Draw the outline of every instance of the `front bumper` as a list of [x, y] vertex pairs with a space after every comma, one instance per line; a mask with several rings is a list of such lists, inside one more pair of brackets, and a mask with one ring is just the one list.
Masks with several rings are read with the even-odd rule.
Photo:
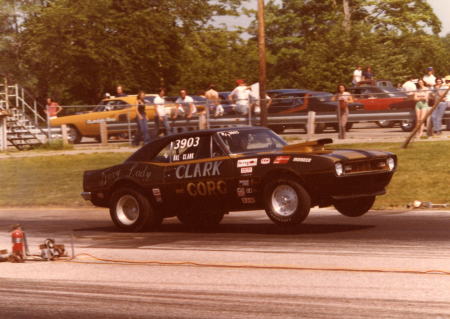
[[90, 192], [83, 192], [80, 194], [83, 198], [83, 199], [87, 200], [91, 200], [92, 198], [92, 193]]

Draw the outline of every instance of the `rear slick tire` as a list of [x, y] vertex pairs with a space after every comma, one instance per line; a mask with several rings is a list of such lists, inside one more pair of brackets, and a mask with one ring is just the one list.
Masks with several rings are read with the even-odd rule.
[[358, 217], [363, 215], [369, 211], [373, 204], [375, 200], [375, 196], [370, 196], [366, 197], [355, 198], [342, 200], [336, 200], [334, 203], [334, 207], [343, 215], [349, 217]]
[[140, 192], [128, 187], [122, 187], [115, 191], [112, 196], [110, 202], [110, 215], [115, 225], [119, 228], [127, 231], [136, 232], [147, 230], [152, 230], [161, 224], [162, 220], [162, 216], [153, 208], [148, 198], [147, 198]]
[[295, 180], [287, 178], [279, 178], [267, 183], [264, 189], [265, 207], [266, 213], [271, 220], [275, 223], [282, 226], [291, 226], [300, 224], [305, 220], [309, 213], [311, 206], [311, 199], [307, 191]]

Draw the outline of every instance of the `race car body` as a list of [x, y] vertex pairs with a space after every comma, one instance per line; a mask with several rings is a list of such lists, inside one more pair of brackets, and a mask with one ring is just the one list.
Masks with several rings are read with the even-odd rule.
[[84, 172], [83, 197], [98, 206], [109, 207], [112, 219], [118, 227], [132, 231], [139, 231], [145, 228], [154, 228], [166, 217], [176, 216], [184, 223], [192, 225], [212, 225], [220, 222], [224, 214], [233, 211], [265, 209], [268, 216], [276, 223], [282, 225], [294, 225], [302, 222], [307, 216], [311, 207], [333, 205], [343, 214], [349, 216], [360, 216], [370, 209], [377, 195], [383, 194], [396, 168], [397, 158], [393, 153], [377, 151], [349, 150], [330, 150], [325, 148], [325, 144], [332, 143], [331, 139], [289, 145], [279, 136], [267, 128], [255, 127], [195, 131], [164, 137], [145, 145], [123, 163], [109, 168]]

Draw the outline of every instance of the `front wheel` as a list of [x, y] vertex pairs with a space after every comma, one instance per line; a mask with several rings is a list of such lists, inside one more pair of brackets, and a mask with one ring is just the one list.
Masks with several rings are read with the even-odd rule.
[[110, 206], [110, 214], [113, 221], [116, 226], [124, 230], [135, 232], [138, 232], [147, 229], [151, 230], [157, 227], [162, 221], [162, 215], [155, 211], [151, 205], [149, 200], [140, 192], [128, 187], [124, 187], [115, 191], [111, 197]]
[[402, 130], [402, 131], [406, 132], [410, 132], [415, 128], [416, 122], [415, 120], [402, 120], [400, 125]]
[[307, 192], [297, 181], [286, 178], [279, 178], [267, 184], [264, 189], [265, 207], [266, 212], [269, 218], [276, 224], [286, 226], [299, 224], [305, 220], [309, 213], [311, 206], [311, 198]]
[[75, 126], [71, 125], [70, 124], [67, 128], [67, 132], [68, 138], [69, 143], [74, 144], [78, 144], [81, 142], [82, 136], [81, 134]]
[[334, 207], [343, 215], [350, 217], [358, 217], [363, 215], [369, 211], [373, 204], [375, 200], [375, 196], [370, 196], [364, 197], [354, 199], [336, 200], [334, 203]]

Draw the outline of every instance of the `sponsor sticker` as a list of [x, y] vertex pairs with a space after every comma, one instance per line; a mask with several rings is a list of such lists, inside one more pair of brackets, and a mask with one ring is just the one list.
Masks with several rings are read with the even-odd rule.
[[225, 132], [220, 132], [218, 133], [222, 136], [230, 136], [239, 134], [239, 131], [227, 131]]
[[251, 174], [253, 171], [253, 167], [245, 167], [241, 168], [241, 174]]
[[274, 161], [273, 163], [276, 164], [287, 164], [289, 161], [291, 157], [289, 156], [277, 156]]
[[293, 160], [293, 162], [297, 162], [310, 163], [312, 160], [312, 158], [308, 158], [294, 157]]
[[239, 180], [239, 185], [246, 187], [250, 186], [250, 180]]
[[260, 161], [261, 164], [264, 165], [270, 164], [271, 159], [269, 158], [262, 158]]
[[254, 204], [255, 202], [255, 198], [253, 197], [245, 197], [241, 198], [242, 203], [245, 204]]
[[239, 168], [243, 167], [247, 167], [256, 166], [257, 164], [257, 158], [253, 158], [249, 159], [242, 159], [237, 161], [237, 167]]
[[244, 197], [245, 195], [245, 188], [237, 188], [237, 195], [240, 197]]

